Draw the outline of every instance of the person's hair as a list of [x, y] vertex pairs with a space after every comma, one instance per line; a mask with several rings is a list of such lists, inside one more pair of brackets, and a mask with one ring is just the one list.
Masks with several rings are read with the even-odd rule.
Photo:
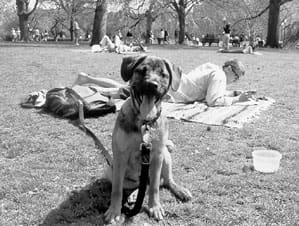
[[245, 75], [245, 66], [237, 59], [232, 59], [227, 61], [226, 61], [223, 66], [224, 67], [226, 67], [230, 66], [235, 73], [240, 77]]

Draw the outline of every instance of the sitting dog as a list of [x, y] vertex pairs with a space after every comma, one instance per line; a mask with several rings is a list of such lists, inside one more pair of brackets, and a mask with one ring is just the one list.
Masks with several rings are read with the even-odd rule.
[[113, 160], [111, 204], [105, 214], [106, 221], [110, 222], [119, 221], [121, 213], [123, 189], [133, 189], [138, 187], [141, 167], [141, 158], [140, 145], [142, 141], [141, 127], [145, 123], [151, 123], [152, 149], [150, 155], [149, 182], [150, 181], [148, 193], [149, 197], [149, 215], [158, 220], [163, 219], [164, 211], [160, 203], [159, 196], [159, 192], [160, 182], [163, 181], [163, 185], [170, 190], [175, 197], [182, 201], [189, 201], [192, 197], [190, 192], [186, 189], [176, 184], [173, 178], [171, 157], [166, 145], [168, 138], [168, 126], [166, 118], [161, 113], [161, 101], [169, 89], [177, 90], [179, 86], [182, 71], [180, 68], [161, 58], [152, 56], [144, 56], [130, 56], [124, 58], [121, 67], [121, 75], [124, 81], [129, 81], [130, 87], [131, 95], [123, 105], [118, 115], [114, 129], [112, 139]]

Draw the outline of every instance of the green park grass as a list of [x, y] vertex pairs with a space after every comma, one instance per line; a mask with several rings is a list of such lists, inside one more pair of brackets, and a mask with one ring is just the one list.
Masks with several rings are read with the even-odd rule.
[[[170, 120], [170, 139], [177, 145], [172, 155], [174, 165], [174, 175], [176, 180], [187, 187], [193, 193], [193, 200], [188, 203], [180, 203], [166, 190], [161, 190], [161, 201], [166, 211], [166, 218], [161, 222], [156, 222], [143, 211], [132, 219], [127, 219], [123, 225], [186, 225], [190, 226], [205, 225], [298, 225], [299, 219], [299, 77], [299, 51], [261, 49], [262, 56], [238, 54], [226, 54], [216, 53], [216, 48], [152, 47], [148, 54], [167, 58], [174, 63], [180, 65], [186, 73], [203, 62], [211, 62], [221, 65], [224, 61], [237, 56], [246, 66], [246, 76], [229, 88], [249, 90], [255, 88], [260, 96], [269, 96], [277, 102], [261, 114], [259, 118], [239, 129], [234, 129], [218, 126], [211, 126], [211, 130], [207, 129], [207, 125]], [[76, 127], [69, 121], [46, 114], [36, 109], [24, 109], [19, 106], [20, 100], [30, 92], [62, 86], [70, 86], [80, 71], [99, 76], [107, 77], [122, 81], [119, 74], [122, 55], [111, 53], [90, 53], [88, 45], [75, 46], [70, 44], [20, 44], [0, 43], [0, 214], [0, 225], [6, 226], [25, 225], [103, 225], [103, 213], [108, 206], [110, 186], [103, 178], [106, 163], [102, 155], [95, 147], [93, 140]], [[283, 154], [279, 171], [272, 174], [263, 174], [253, 170], [251, 152], [258, 148], [276, 149]], [[104, 117], [86, 119], [86, 124], [92, 129], [107, 148], [111, 152], [111, 134], [116, 115], [112, 113]]]

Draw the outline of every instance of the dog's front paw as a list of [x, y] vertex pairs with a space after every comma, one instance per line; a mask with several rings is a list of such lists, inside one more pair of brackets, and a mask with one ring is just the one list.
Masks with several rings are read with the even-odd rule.
[[155, 218], [157, 220], [162, 220], [164, 215], [165, 215], [165, 214], [164, 210], [160, 204], [149, 208], [149, 214], [150, 216]]
[[107, 211], [106, 211], [104, 215], [105, 217], [106, 222], [111, 223], [119, 222], [121, 219], [121, 209], [117, 207], [114, 207], [110, 206]]
[[192, 195], [190, 191], [187, 189], [183, 187], [176, 184], [176, 183], [173, 182], [165, 186], [168, 187], [172, 194], [178, 199], [183, 202], [187, 202], [191, 200], [192, 199]]
[[182, 188], [180, 188], [182, 189], [178, 191], [177, 197], [183, 202], [187, 202], [191, 200], [192, 199], [192, 195], [190, 191], [188, 189]]

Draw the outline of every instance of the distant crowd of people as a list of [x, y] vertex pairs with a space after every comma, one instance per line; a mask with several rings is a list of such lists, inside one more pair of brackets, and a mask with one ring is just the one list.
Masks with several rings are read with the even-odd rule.
[[[134, 52], [145, 52], [147, 51], [146, 47], [141, 44], [143, 43], [139, 43], [133, 40], [133, 38], [133, 34], [128, 32], [126, 36], [127, 38], [124, 42], [121, 32], [119, 30], [111, 39], [108, 35], [104, 35], [104, 36], [99, 43], [100, 44], [94, 45], [92, 47], [92, 52], [113, 52], [121, 54], [123, 53]], [[132, 38], [132, 39], [128, 39], [128, 36], [130, 38]]]
[[[31, 29], [33, 28], [28, 28], [29, 37], [28, 35], [29, 41], [34, 41], [38, 42], [42, 41], [47, 42], [49, 37], [49, 34], [47, 30], [45, 30], [42, 32], [40, 32], [39, 28]], [[11, 32], [10, 37], [12, 42], [15, 42], [22, 41], [21, 33], [20, 28], [14, 28], [14, 26], [11, 30]]]
[[[254, 50], [255, 46], [261, 47], [264, 46], [264, 41], [260, 37], [256, 37], [253, 41], [248, 38], [244, 33], [237, 35], [232, 35], [232, 31], [231, 26], [226, 20], [223, 20], [223, 33], [221, 38], [219, 35], [210, 34], [204, 35], [202, 37], [193, 35], [192, 33], [185, 32], [185, 44], [190, 45], [204, 46], [207, 42], [211, 47], [211, 43], [215, 43], [220, 46], [221, 46], [224, 51], [229, 50], [230, 46], [235, 47], [243, 47], [249, 44]], [[116, 34], [123, 43], [124, 44], [129, 46], [137, 41], [139, 44], [145, 40], [150, 44], [156, 43], [159, 45], [166, 44], [170, 44], [170, 37], [169, 33], [166, 29], [162, 28], [160, 30], [150, 31], [145, 32], [139, 35], [132, 31], [130, 27], [129, 29], [119, 29]], [[42, 41], [47, 42], [49, 38], [49, 34], [47, 30], [42, 31], [38, 28], [31, 28], [28, 24], [28, 28], [27, 26], [29, 36], [28, 39], [30, 41], [40, 42]], [[82, 38], [81, 33], [81, 29], [78, 20], [74, 19], [73, 23], [74, 45], [80, 45], [79, 42]], [[11, 30], [10, 38], [12, 42], [22, 41], [20, 28], [14, 28], [14, 26]], [[55, 41], [62, 40], [66, 38], [66, 32], [60, 30], [53, 33], [53, 38]], [[174, 40], [175, 44], [179, 43], [179, 37], [180, 33], [178, 29], [175, 29], [172, 44]], [[86, 31], [84, 36], [86, 41], [91, 41], [92, 34], [89, 29], [88, 31]], [[111, 41], [115, 38], [108, 34], [107, 35]], [[126, 30], [123, 36], [124, 30]]]

